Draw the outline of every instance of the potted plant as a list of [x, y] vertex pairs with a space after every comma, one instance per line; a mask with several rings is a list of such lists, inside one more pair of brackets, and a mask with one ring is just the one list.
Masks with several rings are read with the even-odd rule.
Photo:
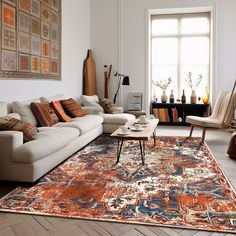
[[168, 96], [166, 94], [166, 90], [171, 83], [172, 81], [171, 77], [167, 78], [169, 79], [161, 79], [154, 81], [152, 81], [153, 85], [154, 85], [162, 89], [163, 93], [161, 97], [161, 101], [162, 103], [166, 103], [168, 99]]
[[193, 80], [192, 77], [192, 73], [190, 72], [188, 72], [188, 75], [185, 81], [186, 81], [187, 85], [191, 88], [192, 92], [190, 99], [191, 103], [195, 104], [196, 102], [197, 97], [196, 95], [196, 91], [195, 91], [202, 80], [202, 76], [200, 73], [199, 76], [198, 75], [197, 79]]

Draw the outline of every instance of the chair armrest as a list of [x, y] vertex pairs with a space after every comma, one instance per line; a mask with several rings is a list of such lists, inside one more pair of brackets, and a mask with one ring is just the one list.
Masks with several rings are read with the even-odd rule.
[[101, 109], [99, 107], [95, 106], [82, 106], [82, 109], [88, 113], [86, 114], [93, 114], [97, 115], [101, 113]]

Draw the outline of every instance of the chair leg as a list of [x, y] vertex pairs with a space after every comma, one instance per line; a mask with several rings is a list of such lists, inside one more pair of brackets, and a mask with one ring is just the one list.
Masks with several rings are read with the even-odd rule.
[[192, 137], [192, 134], [194, 127], [191, 123], [191, 127], [189, 137]]
[[202, 138], [201, 142], [204, 142], [205, 138], [206, 128], [203, 128], [202, 133]]

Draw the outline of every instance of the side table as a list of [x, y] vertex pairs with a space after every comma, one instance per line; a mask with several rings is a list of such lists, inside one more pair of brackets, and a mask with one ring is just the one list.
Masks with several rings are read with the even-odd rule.
[[135, 116], [137, 118], [142, 115], [146, 115], [146, 112], [143, 110], [128, 110], [123, 113], [126, 113], [131, 114]]

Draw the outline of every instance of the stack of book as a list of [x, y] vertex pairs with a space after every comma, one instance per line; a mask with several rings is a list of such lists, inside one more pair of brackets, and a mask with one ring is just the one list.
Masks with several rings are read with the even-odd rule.
[[176, 108], [172, 108], [171, 111], [172, 109], [172, 118], [174, 123], [177, 123], [178, 121], [178, 112]]
[[159, 122], [170, 122], [170, 120], [168, 112], [168, 108], [159, 108], [157, 109], [153, 109], [154, 116], [159, 119]]

